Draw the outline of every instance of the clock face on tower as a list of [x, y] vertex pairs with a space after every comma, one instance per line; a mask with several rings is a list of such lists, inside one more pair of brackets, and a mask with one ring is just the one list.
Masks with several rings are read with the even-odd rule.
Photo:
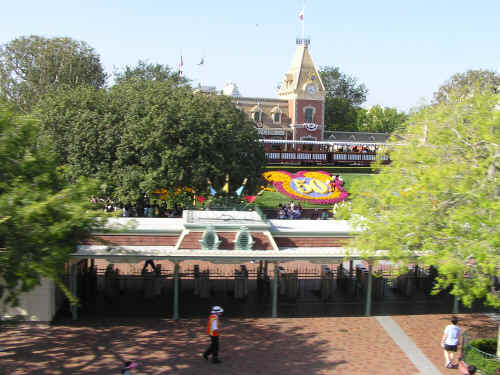
[[313, 95], [315, 94], [316, 90], [316, 88], [314, 84], [309, 84], [308, 86], [307, 84], [306, 90], [308, 94]]

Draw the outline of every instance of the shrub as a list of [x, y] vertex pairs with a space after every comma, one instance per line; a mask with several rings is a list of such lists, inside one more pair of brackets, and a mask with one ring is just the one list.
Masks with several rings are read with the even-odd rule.
[[476, 348], [483, 352], [494, 355], [496, 354], [497, 344], [497, 339], [493, 338], [485, 338], [481, 339], [477, 339], [470, 342], [470, 346], [471, 345]]
[[[476, 366], [480, 370], [483, 375], [491, 375], [495, 374], [495, 369], [500, 367], [500, 361], [494, 358], [496, 351], [497, 340], [492, 338], [488, 338], [486, 339], [479, 339], [471, 341], [464, 349], [464, 355], [463, 359], [467, 364]], [[486, 355], [490, 353], [490, 356]]]

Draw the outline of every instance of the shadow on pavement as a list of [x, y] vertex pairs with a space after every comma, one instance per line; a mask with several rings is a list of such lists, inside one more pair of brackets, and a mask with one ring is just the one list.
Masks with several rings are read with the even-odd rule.
[[119, 374], [121, 364], [128, 359], [140, 363], [135, 374], [266, 374], [322, 374], [333, 373], [336, 367], [346, 361], [333, 361], [328, 359], [329, 352], [343, 348], [332, 348], [331, 343], [315, 338], [313, 334], [297, 327], [280, 324], [280, 320], [222, 319], [222, 325], [220, 357], [224, 363], [216, 365], [204, 360], [201, 356], [209, 341], [205, 333], [205, 319], [183, 320], [115, 320], [63, 321], [50, 326], [24, 325], [1, 327], [0, 346], [5, 350], [0, 352], [1, 374]]

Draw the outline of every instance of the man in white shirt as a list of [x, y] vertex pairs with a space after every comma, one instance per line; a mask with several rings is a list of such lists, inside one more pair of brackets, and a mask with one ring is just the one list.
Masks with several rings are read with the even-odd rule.
[[441, 343], [442, 347], [444, 348], [445, 366], [447, 368], [457, 368], [458, 364], [454, 362], [454, 353], [457, 352], [457, 349], [459, 342], [461, 330], [457, 325], [458, 320], [455, 316], [451, 318], [451, 324], [447, 325], [445, 328]]

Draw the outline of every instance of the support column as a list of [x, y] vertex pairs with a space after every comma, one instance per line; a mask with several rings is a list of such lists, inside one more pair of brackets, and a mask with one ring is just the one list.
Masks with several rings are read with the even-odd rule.
[[371, 316], [372, 298], [372, 276], [373, 266], [371, 261], [369, 262], [368, 275], [367, 285], [366, 298], [366, 303], [365, 316]]
[[279, 268], [278, 263], [273, 263], [274, 267], [274, 273], [272, 289], [272, 317], [277, 319], [278, 315], [278, 286], [279, 278], [278, 280], [279, 274]]
[[459, 300], [457, 296], [454, 296], [453, 300], [453, 304], [452, 313], [455, 314], [459, 314]]
[[77, 265], [78, 264], [74, 263], [70, 265], [70, 276], [69, 281], [70, 287], [70, 291], [72, 295], [73, 301], [74, 302], [70, 301], [70, 307], [73, 321], [78, 319], [78, 307], [76, 302], [78, 290], [77, 281], [78, 283]]
[[178, 320], [179, 318], [179, 286], [179, 272], [180, 266], [178, 261], [175, 261], [174, 264], [173, 286], [174, 290], [173, 297], [173, 320]]

